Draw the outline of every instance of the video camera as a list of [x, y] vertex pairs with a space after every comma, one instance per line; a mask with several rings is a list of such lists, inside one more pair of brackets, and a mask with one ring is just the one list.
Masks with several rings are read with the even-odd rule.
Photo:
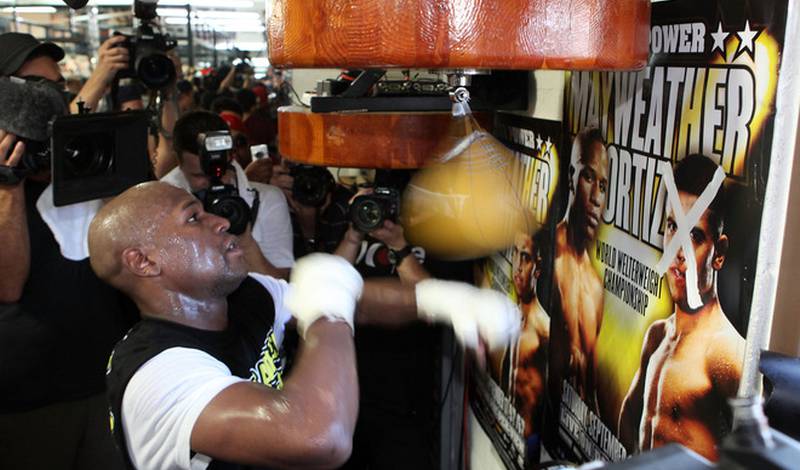
[[318, 166], [299, 164], [289, 164], [289, 174], [294, 178], [292, 188], [292, 197], [298, 202], [306, 206], [319, 207], [323, 205], [328, 194], [333, 190], [335, 183], [332, 175], [326, 168]]
[[25, 154], [16, 168], [3, 167], [0, 172], [0, 183], [15, 184], [25, 177], [51, 168], [53, 190], [53, 204], [59, 206], [117, 195], [126, 189], [149, 179], [150, 167], [147, 151], [147, 129], [150, 113], [142, 111], [122, 113], [101, 113], [57, 116], [49, 124], [50, 140], [21, 139], [26, 145]]
[[147, 128], [150, 114], [146, 111], [86, 114], [83, 109], [81, 114], [69, 115], [63, 94], [53, 82], [28, 78], [1, 77], [0, 82], [0, 128], [16, 135], [25, 145], [25, 152], [17, 167], [0, 166], [0, 184], [17, 184], [25, 177], [51, 169], [52, 175], [54, 205], [59, 206], [116, 195], [131, 186], [149, 179], [150, 165], [147, 149]]
[[256, 199], [252, 210], [245, 200], [239, 196], [237, 186], [226, 184], [221, 180], [229, 168], [229, 153], [233, 148], [233, 139], [229, 131], [223, 130], [198, 134], [198, 142], [200, 162], [203, 172], [211, 178], [209, 189], [199, 191], [195, 194], [203, 203], [205, 211], [228, 219], [230, 223], [229, 232], [236, 235], [244, 233], [249, 223], [253, 220], [257, 210], [258, 197]]
[[157, 1], [134, 0], [134, 16], [141, 21], [133, 36], [118, 32], [113, 34], [125, 36], [126, 40], [121, 45], [129, 50], [129, 67], [118, 73], [116, 78], [138, 78], [146, 87], [157, 90], [163, 88], [176, 78], [175, 65], [166, 53], [176, 47], [177, 42], [168, 35], [160, 32], [160, 28], [154, 21], [157, 17], [156, 11]]
[[358, 232], [367, 233], [382, 227], [385, 220], [397, 221], [400, 213], [400, 195], [398, 191], [392, 188], [382, 187], [378, 187], [374, 189], [373, 193], [359, 196], [354, 199], [349, 208], [349, 219]]

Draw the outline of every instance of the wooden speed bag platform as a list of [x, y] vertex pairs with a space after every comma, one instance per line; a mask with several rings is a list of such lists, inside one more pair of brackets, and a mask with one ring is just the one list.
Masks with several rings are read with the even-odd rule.
[[[281, 154], [292, 161], [321, 166], [390, 169], [413, 169], [422, 167], [433, 154], [452, 124], [453, 118], [450, 112], [390, 113], [313, 113], [308, 109], [296, 106], [279, 107], [278, 120], [279, 150]], [[485, 129], [491, 130], [491, 113], [474, 113], [479, 124]]]
[[538, 69], [602, 70], [642, 68], [646, 65], [648, 57], [650, 21], [650, 0], [274, 0], [267, 33], [270, 64], [284, 68], [421, 68]]
[[[275, 67], [296, 68], [329, 67], [355, 69], [415, 68], [520, 70], [543, 69], [604, 70], [628, 70], [644, 67], [649, 59], [650, 0], [274, 0], [268, 27], [269, 60]], [[419, 168], [432, 156], [432, 152], [447, 132], [452, 119], [449, 112], [359, 113], [312, 113], [301, 108], [290, 107], [279, 111], [280, 152], [291, 160], [317, 165], [395, 169]], [[485, 129], [490, 120], [488, 114], [478, 120]]]

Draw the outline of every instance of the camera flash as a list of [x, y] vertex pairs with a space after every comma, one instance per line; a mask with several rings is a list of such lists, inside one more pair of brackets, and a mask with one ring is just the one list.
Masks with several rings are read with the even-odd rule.
[[221, 136], [208, 136], [205, 141], [206, 151], [213, 152], [229, 150], [233, 148], [233, 141], [231, 135], [223, 135]]

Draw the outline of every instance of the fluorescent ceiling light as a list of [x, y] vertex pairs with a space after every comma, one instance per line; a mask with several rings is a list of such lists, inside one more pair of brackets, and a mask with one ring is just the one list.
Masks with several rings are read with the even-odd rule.
[[130, 0], [90, 0], [88, 5], [99, 6], [123, 6], [132, 7], [134, 1]]
[[242, 51], [261, 51], [266, 49], [266, 43], [262, 41], [261, 42], [257, 41], [250, 42], [242, 41], [237, 41], [232, 43], [228, 42], [223, 43], [219, 43], [215, 46], [217, 50], [229, 50], [233, 48], [236, 48]]
[[[201, 10], [192, 10], [193, 17], [203, 19], [226, 19], [249, 20], [261, 20], [261, 15], [257, 12], [223, 11]], [[187, 10], [180, 8], [158, 8], [157, 12], [160, 17], [175, 17], [186, 18]]]
[[2, 8], [2, 12], [12, 12], [16, 11], [18, 13], [30, 13], [49, 14], [53, 14], [57, 12], [56, 8], [52, 6], [23, 6], [21, 7], [6, 7]]
[[[221, 32], [265, 32], [264, 24], [260, 21], [246, 20], [218, 19], [196, 19], [192, 22], [194, 26], [204, 25]], [[186, 19], [178, 17], [167, 17], [163, 20], [170, 25], [186, 25]]]
[[[224, 1], [218, 0], [161, 0], [157, 3], [161, 6], [185, 6], [187, 3], [194, 7], [217, 8], [226, 8], [230, 9], [237, 8], [252, 8], [255, 3], [251, 0], [228, 0]], [[132, 0], [128, 1], [132, 4]]]

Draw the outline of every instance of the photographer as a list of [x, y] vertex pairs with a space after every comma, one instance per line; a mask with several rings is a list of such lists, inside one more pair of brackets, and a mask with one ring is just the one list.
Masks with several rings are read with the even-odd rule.
[[[439, 409], [434, 395], [437, 371], [432, 358], [442, 353], [438, 348], [441, 331], [427, 324], [409, 324], [390, 330], [368, 326], [361, 327], [355, 338], [360, 389], [360, 409], [353, 442], [353, 454], [343, 469], [430, 468], [436, 466], [432, 460]], [[359, 196], [369, 195], [385, 201], [383, 190], [379, 195], [372, 190], [362, 190], [356, 195], [342, 185], [332, 185], [319, 205], [304, 204], [299, 200], [309, 198], [304, 194], [297, 195], [297, 178], [308, 178], [302, 171], [313, 172], [312, 168], [304, 167], [300, 172], [285, 161], [275, 169], [271, 180], [284, 190], [293, 210], [296, 258], [315, 251], [334, 253], [350, 261], [365, 279], [380, 280], [399, 278], [403, 284], [412, 286], [431, 277], [428, 270], [438, 278], [470, 281], [471, 269], [468, 263], [445, 263], [427, 258], [424, 248], [412, 246], [406, 241], [402, 225], [396, 220], [370, 221], [375, 228], [368, 231], [358, 230], [352, 220], [352, 207], [359, 204]], [[377, 174], [376, 187], [404, 188], [410, 175], [402, 171], [384, 172]], [[300, 183], [299, 187], [314, 186], [310, 183]], [[312, 179], [322, 181], [324, 173]], [[395, 193], [388, 200], [400, 196]]]
[[[286, 278], [294, 260], [292, 253], [292, 234], [287, 204], [280, 190], [272, 186], [249, 182], [242, 169], [229, 152], [227, 156], [229, 165], [222, 178], [224, 184], [235, 184], [238, 194], [255, 212], [255, 222], [242, 235], [242, 241], [251, 271], [268, 274], [274, 277]], [[194, 193], [209, 189], [211, 178], [203, 169], [201, 158], [202, 149], [198, 143], [198, 136], [211, 131], [229, 131], [228, 127], [224, 120], [215, 114], [201, 111], [190, 112], [177, 121], [174, 131], [174, 150], [180, 165], [161, 179], [161, 180]], [[259, 207], [254, 207], [257, 199]]]
[[100, 111], [100, 104], [103, 97], [107, 94], [114, 79], [118, 72], [128, 68], [130, 59], [128, 49], [122, 46], [127, 37], [120, 35], [114, 35], [102, 43], [98, 50], [96, 66], [89, 78], [70, 104], [70, 113], [78, 113], [78, 102], [83, 102], [85, 107], [92, 111]]
[[[108, 432], [108, 414], [104, 396], [104, 374], [109, 352], [136, 318], [135, 308], [122, 294], [100, 281], [91, 270], [86, 243], [89, 223], [101, 202], [96, 200], [64, 207], [54, 207], [49, 172], [46, 168], [28, 175], [22, 181], [7, 177], [0, 186], [0, 313], [0, 469], [114, 469], [122, 467]], [[0, 94], [3, 103], [0, 107], [0, 164], [5, 175], [13, 174], [10, 169], [30, 164], [30, 152], [40, 140], [45, 140], [47, 123], [50, 117], [67, 114], [67, 106], [58, 90], [62, 80], [58, 64], [65, 54], [57, 45], [40, 42], [29, 34], [7, 33], [0, 35], [0, 77], [20, 77], [25, 81], [4, 79], [9, 90]], [[20, 142], [18, 136], [27, 136], [26, 143]]]

